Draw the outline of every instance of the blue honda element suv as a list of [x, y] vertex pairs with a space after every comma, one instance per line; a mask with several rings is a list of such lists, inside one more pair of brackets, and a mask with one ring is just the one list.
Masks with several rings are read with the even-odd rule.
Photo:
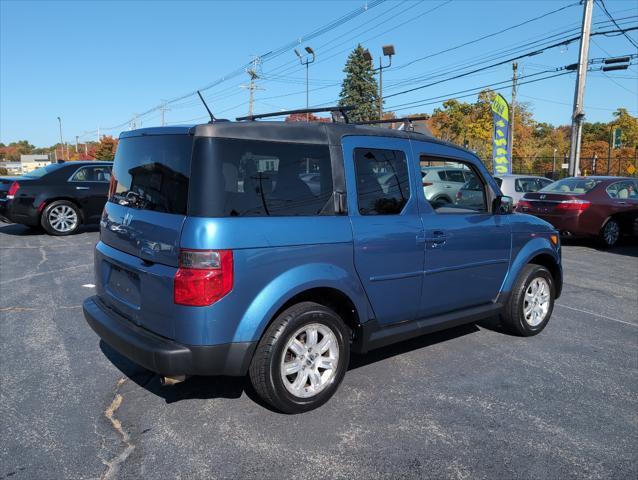
[[[515, 335], [532, 336], [544, 330], [562, 286], [561, 254], [558, 234], [548, 223], [531, 216], [512, 213], [511, 198], [502, 196], [500, 189], [478, 158], [471, 152], [421, 133], [342, 123], [218, 122], [193, 126], [146, 128], [121, 134], [95, 253], [96, 294], [82, 305], [88, 322], [106, 344], [138, 364], [160, 375], [164, 382], [173, 383], [192, 375], [249, 376], [256, 392], [273, 407], [288, 414], [306, 411], [323, 404], [335, 393], [347, 370], [351, 351], [361, 353], [405, 339], [494, 316]], [[421, 173], [430, 169], [463, 171], [478, 182], [482, 203], [474, 195], [467, 205], [452, 195], [449, 201], [429, 202], [428, 187]]]

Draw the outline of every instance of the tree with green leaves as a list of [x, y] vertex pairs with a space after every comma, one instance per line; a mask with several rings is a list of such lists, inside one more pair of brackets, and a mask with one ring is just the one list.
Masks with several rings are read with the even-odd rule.
[[344, 106], [350, 105], [355, 107], [354, 111], [348, 112], [348, 116], [353, 122], [362, 121], [375, 120], [379, 119], [379, 103], [378, 84], [374, 75], [373, 67], [370, 61], [365, 58], [364, 53], [364, 48], [359, 44], [349, 55], [343, 71], [346, 75], [343, 81], [340, 94], [339, 105]]

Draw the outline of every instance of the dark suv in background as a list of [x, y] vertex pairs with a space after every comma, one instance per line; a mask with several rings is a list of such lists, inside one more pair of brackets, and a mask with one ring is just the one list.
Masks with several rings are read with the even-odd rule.
[[112, 162], [89, 161], [91, 162], [69, 162], [48, 165], [21, 176], [0, 183], [0, 218], [6, 222], [22, 224], [31, 227], [43, 227], [50, 235], [68, 235], [76, 232], [82, 224], [97, 223], [107, 198], [108, 188], [112, 166]]

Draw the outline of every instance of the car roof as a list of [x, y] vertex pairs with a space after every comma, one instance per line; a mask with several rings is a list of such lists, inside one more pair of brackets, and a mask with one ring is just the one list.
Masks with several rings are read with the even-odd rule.
[[430, 132], [424, 133], [390, 129], [377, 126], [340, 123], [265, 121], [244, 121], [238, 122], [222, 121], [212, 123], [175, 126], [152, 127], [122, 132], [120, 138], [151, 135], [189, 134], [197, 136], [275, 141], [298, 143], [323, 144], [340, 145], [342, 136], [355, 135], [407, 139], [433, 142], [465, 151], [475, 156], [472, 152], [457, 145], [437, 139]]
[[547, 177], [542, 176], [538, 175], [528, 174], [530, 175], [518, 174], [505, 174], [503, 175], [495, 175], [494, 178], [541, 178], [550, 180], [552, 180]]

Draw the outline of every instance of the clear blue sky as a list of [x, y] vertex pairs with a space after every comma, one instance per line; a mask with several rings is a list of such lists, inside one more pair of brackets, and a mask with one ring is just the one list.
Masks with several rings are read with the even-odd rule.
[[[471, 1], [467, 0], [387, 1], [331, 31], [306, 42], [303, 36], [374, 0], [330, 1], [177, 2], [17, 1], [0, 0], [0, 141], [6, 143], [24, 138], [41, 147], [59, 140], [57, 116], [62, 116], [65, 141], [95, 138], [98, 126], [104, 134], [118, 135], [127, 125], [108, 130], [161, 103], [207, 85], [246, 64], [252, 55], [261, 55], [301, 39], [300, 48], [310, 44], [317, 52], [317, 59], [310, 69], [310, 105], [330, 103], [337, 99], [346, 55], [359, 41], [377, 57], [383, 44], [395, 44], [394, 68], [384, 71], [384, 96], [431, 82], [434, 74], [446, 73], [440, 79], [465, 70], [461, 67], [490, 55], [507, 60], [502, 50], [569, 30], [577, 33], [583, 9], [577, 5], [512, 31], [406, 66], [415, 59], [450, 48], [577, 1]], [[278, 57], [264, 61], [255, 102], [255, 112], [305, 107], [305, 74], [291, 48]], [[638, 66], [626, 71], [588, 75], [585, 109], [588, 121], [609, 121], [613, 110], [621, 106], [638, 113]], [[519, 100], [529, 102], [538, 120], [558, 124], [569, 124], [574, 85], [574, 74], [520, 86]], [[409, 102], [431, 103], [431, 98], [506, 80], [512, 76], [510, 64], [387, 99], [385, 109]], [[230, 119], [247, 112], [248, 92], [240, 87], [249, 77], [244, 73], [204, 92], [215, 112]], [[578, 42], [518, 61], [524, 76], [576, 62]], [[205, 112], [194, 96], [169, 105], [165, 122], [182, 123], [205, 121]], [[590, 50], [590, 58], [637, 53], [625, 37], [596, 36]], [[611, 13], [626, 26], [637, 26], [638, 1], [605, 0]], [[597, 5], [594, 11], [595, 30], [613, 29], [603, 12]], [[138, 126], [159, 125], [160, 111], [154, 111], [138, 119]], [[399, 114], [433, 111], [437, 103], [400, 109]], [[500, 90], [509, 100], [510, 88]], [[638, 41], [635, 30], [629, 34]]]

